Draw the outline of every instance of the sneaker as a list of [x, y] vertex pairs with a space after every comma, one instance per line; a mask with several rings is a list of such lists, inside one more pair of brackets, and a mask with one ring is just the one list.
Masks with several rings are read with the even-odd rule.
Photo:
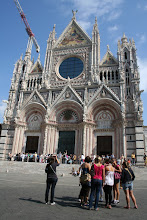
[[55, 205], [55, 202], [51, 203], [49, 204], [51, 205]]
[[115, 204], [119, 204], [119, 199], [118, 201], [117, 199]]
[[110, 203], [115, 204], [116, 204], [116, 200], [114, 200]]
[[99, 202], [103, 202], [103, 198], [101, 198], [100, 197]]

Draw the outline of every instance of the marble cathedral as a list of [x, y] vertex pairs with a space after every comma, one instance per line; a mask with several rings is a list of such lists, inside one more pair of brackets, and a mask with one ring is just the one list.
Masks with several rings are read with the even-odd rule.
[[105, 56], [100, 61], [100, 36], [96, 19], [92, 33], [92, 40], [76, 21], [75, 13], [73, 13], [72, 20], [57, 40], [55, 36], [55, 26], [49, 35], [46, 52], [44, 66], [40, 63], [40, 55], [35, 63], [31, 59], [31, 51], [27, 50], [24, 59], [22, 55], [15, 65], [9, 95], [7, 107], [4, 114], [4, 121], [2, 125], [0, 148], [1, 150], [0, 155], [1, 159], [5, 159], [10, 151], [13, 154], [24, 152], [43, 154], [47, 154], [60, 152], [67, 150], [68, 154], [73, 153], [77, 155], [104, 155], [113, 153], [119, 158], [123, 153], [128, 159], [134, 151], [136, 154], [138, 164], [143, 161], [144, 147], [143, 118], [142, 120], [143, 108], [143, 104], [141, 98], [141, 92], [139, 88], [140, 80], [140, 76], [137, 64], [136, 49], [134, 40], [128, 40], [124, 33], [122, 40], [118, 40], [117, 51], [117, 58], [114, 57], [108, 46]]

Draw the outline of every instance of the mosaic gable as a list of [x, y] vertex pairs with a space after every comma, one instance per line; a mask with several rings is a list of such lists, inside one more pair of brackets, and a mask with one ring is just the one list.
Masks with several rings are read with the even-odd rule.
[[106, 57], [102, 64], [103, 65], [112, 65], [116, 64], [116, 62], [113, 57], [110, 53], [107, 53]]
[[81, 44], [83, 45], [87, 43], [87, 41], [83, 36], [81, 32], [74, 26], [69, 30], [69, 31], [63, 40], [59, 45], [59, 47], [73, 46]]

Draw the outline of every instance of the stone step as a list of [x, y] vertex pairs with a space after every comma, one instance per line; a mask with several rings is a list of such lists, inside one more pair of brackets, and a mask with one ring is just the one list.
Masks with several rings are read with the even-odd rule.
[[[47, 164], [45, 163], [26, 162], [13, 161], [0, 161], [0, 172], [18, 173], [31, 174], [31, 173], [40, 174], [44, 174], [45, 172], [45, 168]], [[79, 169], [80, 165], [78, 164], [61, 164], [59, 165], [61, 166], [57, 167], [57, 175], [69, 176], [71, 172], [73, 167], [77, 171]]]

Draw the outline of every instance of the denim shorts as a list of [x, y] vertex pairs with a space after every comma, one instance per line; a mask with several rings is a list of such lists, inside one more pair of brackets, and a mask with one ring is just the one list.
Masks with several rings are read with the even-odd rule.
[[132, 181], [128, 181], [130, 182], [122, 183], [123, 189], [124, 190], [133, 190], [133, 182]]

